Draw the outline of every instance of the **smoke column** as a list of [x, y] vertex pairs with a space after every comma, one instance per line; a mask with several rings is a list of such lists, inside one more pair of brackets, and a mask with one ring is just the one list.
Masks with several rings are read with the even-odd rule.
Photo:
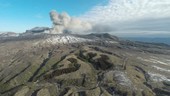
[[64, 12], [60, 14], [58, 13], [54, 10], [50, 12], [50, 16], [52, 23], [53, 21], [53, 26], [51, 32], [53, 34], [59, 34], [68, 32], [71, 33], [77, 33], [84, 32], [88, 31], [92, 29], [92, 25], [88, 22], [82, 21], [76, 18], [74, 18], [70, 17], [67, 13]]

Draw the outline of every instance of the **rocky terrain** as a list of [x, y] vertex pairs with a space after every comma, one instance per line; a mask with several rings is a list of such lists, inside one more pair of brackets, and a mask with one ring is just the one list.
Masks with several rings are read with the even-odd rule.
[[0, 36], [1, 38], [4, 37], [15, 37], [19, 35], [20, 34], [18, 34], [14, 32], [0, 32]]
[[0, 96], [170, 96], [170, 46], [165, 44], [160, 44], [137, 42], [128, 41], [124, 40], [120, 40], [118, 37], [107, 34], [91, 34], [87, 35], [65, 34], [57, 34], [53, 35], [47, 34], [40, 34], [39, 33], [35, 34], [23, 35], [15, 37], [6, 37], [0, 39], [0, 84]]

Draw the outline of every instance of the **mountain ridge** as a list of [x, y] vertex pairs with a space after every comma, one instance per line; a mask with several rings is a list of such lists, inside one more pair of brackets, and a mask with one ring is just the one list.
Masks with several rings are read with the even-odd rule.
[[90, 34], [86, 35], [74, 34], [40, 34], [22, 35], [15, 37], [6, 37], [0, 40], [0, 60], [2, 60], [0, 63], [0, 96], [8, 96], [12, 95], [17, 96], [39, 96], [39, 94], [45, 94], [45, 96], [90, 96], [150, 96], [161, 95], [168, 96], [169, 92], [169, 86], [170, 76], [169, 72], [170, 64], [169, 58], [170, 52], [170, 47], [165, 45], [148, 43], [128, 41], [129, 40], [122, 40], [115, 36], [108, 34]]

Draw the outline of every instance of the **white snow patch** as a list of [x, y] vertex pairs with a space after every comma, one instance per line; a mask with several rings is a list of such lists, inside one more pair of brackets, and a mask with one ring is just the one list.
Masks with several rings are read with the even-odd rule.
[[37, 41], [39, 42], [34, 43], [34, 45], [41, 44], [54, 44], [52, 45], [57, 44], [65, 44], [74, 43], [78, 43], [92, 41], [91, 39], [87, 39], [73, 36], [71, 36], [67, 35], [69, 36], [65, 35], [63, 36], [54, 36], [43, 40]]
[[131, 86], [132, 84], [131, 80], [130, 80], [124, 72], [118, 71], [113, 71], [113, 73], [114, 77], [119, 84], [126, 86]]
[[167, 63], [154, 59], [150, 59], [152, 62], [161, 64], [165, 65], [169, 65]]
[[155, 81], [156, 82], [169, 81], [170, 81], [170, 79], [169, 79], [165, 76], [160, 74], [149, 72], [148, 73], [149, 75], [151, 80]]
[[154, 68], [160, 71], [166, 72], [170, 72], [170, 70], [156, 66], [151, 66]]
[[144, 61], [148, 61], [148, 60], [141, 57], [137, 57], [137, 59]]
[[153, 56], [149, 56], [154, 59], [158, 59], [160, 58]]
[[145, 59], [141, 57], [137, 57], [137, 59], [144, 61], [153, 63], [157, 64], [168, 65], [167, 63], [151, 58], [149, 59]]
[[115, 44], [119, 42], [114, 41], [105, 41], [106, 43], [110, 43]]

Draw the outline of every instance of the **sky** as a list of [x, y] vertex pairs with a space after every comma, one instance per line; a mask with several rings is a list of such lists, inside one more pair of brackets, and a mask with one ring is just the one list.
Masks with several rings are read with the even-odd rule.
[[166, 37], [170, 37], [170, 0], [0, 0], [0, 31], [2, 32], [6, 31], [23, 32], [28, 29], [38, 26], [44, 26], [51, 27], [52, 25], [50, 20], [49, 13], [52, 10], [56, 10], [57, 12], [61, 12], [65, 11], [70, 15], [77, 18], [93, 23], [94, 27], [92, 31], [96, 33], [105, 32], [121, 36], [128, 36], [130, 37], [135, 36]]
[[38, 26], [44, 26], [51, 27], [52, 24], [51, 23], [49, 16], [49, 12], [52, 10], [57, 10], [57, 12], [62, 12], [64, 11], [68, 13], [72, 16], [78, 16], [84, 13], [92, 8], [92, 7], [104, 2], [104, 0], [0, 0], [0, 31], [9, 31], [22, 32], [28, 29]]

